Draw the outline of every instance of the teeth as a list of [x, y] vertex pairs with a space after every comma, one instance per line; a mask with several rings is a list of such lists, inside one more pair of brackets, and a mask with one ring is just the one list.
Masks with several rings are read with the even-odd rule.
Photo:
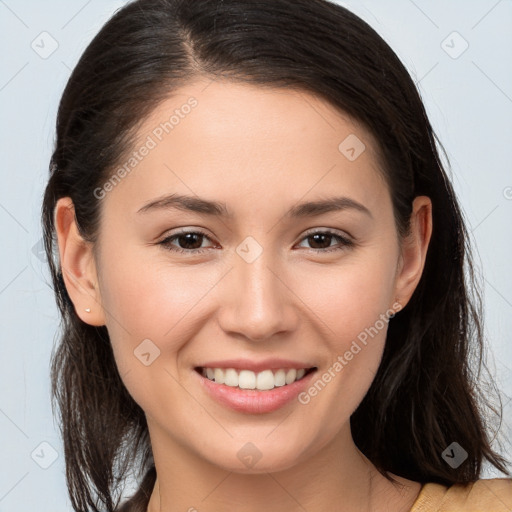
[[297, 371], [295, 369], [290, 369], [286, 374], [286, 376], [285, 380], [286, 384], [290, 384], [294, 382], [296, 379], [297, 375]]
[[225, 382], [224, 371], [221, 369], [218, 368], [214, 369], [214, 379], [217, 383], [221, 384]]
[[224, 373], [224, 384], [228, 385], [229, 386], [238, 386], [239, 384], [239, 377], [237, 373], [234, 369], [227, 369]]
[[286, 383], [286, 374], [285, 370], [281, 369], [275, 373], [274, 378], [274, 385], [277, 387], [284, 386]]
[[231, 387], [237, 387], [244, 389], [270, 390], [276, 387], [288, 385], [304, 377], [307, 369], [280, 369], [274, 372], [270, 369], [262, 371], [258, 373], [248, 370], [242, 370], [238, 371], [232, 368], [225, 369], [219, 368], [202, 368], [201, 372], [203, 376], [219, 384], [224, 384]]
[[256, 389], [263, 390], [269, 390], [275, 388], [275, 381], [273, 373], [270, 369], [257, 373], [256, 382]]
[[[233, 387], [239, 386], [242, 389], [255, 389], [257, 382], [256, 374], [254, 372], [246, 370], [242, 370], [238, 376], [238, 382], [234, 383]], [[229, 369], [225, 371], [229, 371]], [[236, 370], [235, 373], [236, 375]]]

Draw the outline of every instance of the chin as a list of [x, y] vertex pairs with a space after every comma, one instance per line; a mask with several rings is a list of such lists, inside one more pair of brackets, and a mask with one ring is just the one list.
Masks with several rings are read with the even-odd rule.
[[240, 474], [262, 474], [270, 472], [277, 472], [286, 470], [298, 464], [305, 455], [305, 448], [303, 443], [290, 443], [284, 444], [285, 436], [277, 436], [270, 442], [268, 438], [268, 431], [259, 438], [253, 438], [253, 441], [243, 440], [233, 440], [229, 443], [218, 443], [216, 451], [200, 454], [203, 458], [207, 459], [210, 463], [227, 471]]

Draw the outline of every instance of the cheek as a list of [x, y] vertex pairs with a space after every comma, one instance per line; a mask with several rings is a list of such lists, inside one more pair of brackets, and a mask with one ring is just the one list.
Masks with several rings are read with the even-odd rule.
[[[205, 280], [205, 274], [186, 266], [171, 265], [165, 261], [165, 255], [153, 255], [159, 248], [135, 250], [128, 254], [121, 254], [113, 248], [104, 252], [109, 256], [101, 262], [105, 269], [101, 293], [103, 305], [111, 317], [108, 321], [113, 325], [117, 321], [130, 331], [133, 337], [154, 335], [158, 337], [165, 333], [197, 303], [210, 282], [215, 283], [215, 276]], [[148, 251], [153, 252], [152, 257], [148, 259]]]
[[396, 262], [393, 256], [393, 250], [374, 253], [370, 252], [351, 255], [338, 266], [326, 267], [321, 266], [308, 268], [307, 275], [297, 276], [294, 282], [294, 291], [307, 305], [325, 329], [325, 334], [339, 350], [343, 350], [347, 341], [357, 338], [359, 334], [372, 326], [394, 304], [394, 291]]
[[222, 269], [216, 268], [207, 272], [188, 266], [172, 266], [161, 261], [149, 261], [136, 251], [129, 254], [120, 254], [113, 246], [110, 250], [106, 248], [104, 253], [109, 255], [102, 263], [101, 296], [110, 338], [121, 375], [134, 367], [139, 370], [140, 362], [135, 358], [138, 351], [146, 346], [151, 350], [153, 344], [157, 347], [152, 349], [157, 354], [159, 349], [167, 354], [177, 354], [183, 345], [194, 336], [194, 329], [199, 329], [205, 305], [204, 297], [216, 284], [222, 276]]
[[334, 431], [354, 412], [368, 390], [377, 372], [384, 348], [389, 318], [393, 314], [395, 265], [392, 247], [389, 252], [365, 258], [363, 254], [339, 267], [327, 270], [320, 267], [314, 272], [310, 272], [307, 279], [296, 279], [297, 293], [312, 312], [311, 318], [315, 319], [319, 339], [323, 338], [328, 354], [327, 367], [322, 369], [302, 399], [302, 403], [312, 405], [319, 417], [329, 418], [326, 424]]

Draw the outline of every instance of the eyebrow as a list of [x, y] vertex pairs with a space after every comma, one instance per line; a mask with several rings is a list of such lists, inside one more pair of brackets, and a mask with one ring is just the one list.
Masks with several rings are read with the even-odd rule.
[[[152, 211], [159, 210], [176, 209], [189, 212], [193, 212], [205, 215], [232, 218], [233, 216], [228, 210], [226, 205], [220, 202], [203, 199], [196, 196], [191, 196], [176, 194], [171, 194], [151, 201], [145, 204], [139, 209], [137, 213], [146, 213]], [[352, 209], [363, 213], [373, 218], [370, 210], [360, 203], [350, 198], [341, 196], [320, 200], [300, 203], [292, 207], [285, 213], [284, 217], [291, 218], [300, 218], [314, 216], [318, 216], [330, 212], [348, 210]]]

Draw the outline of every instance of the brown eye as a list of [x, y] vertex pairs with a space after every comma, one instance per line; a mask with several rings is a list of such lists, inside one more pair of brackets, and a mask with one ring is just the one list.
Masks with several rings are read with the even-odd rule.
[[179, 248], [188, 249], [197, 249], [201, 247], [204, 236], [198, 233], [184, 233], [186, 234], [181, 234], [175, 237], [176, 241], [178, 241]]
[[330, 247], [333, 236], [329, 234], [325, 233], [316, 233], [307, 237], [313, 249], [322, 249]]
[[[302, 241], [308, 241], [311, 249], [318, 252], [328, 252], [345, 249], [354, 245], [354, 242], [346, 237], [330, 231], [316, 231], [305, 236]], [[337, 245], [331, 245], [333, 241], [337, 242]]]
[[204, 239], [210, 240], [208, 236], [201, 232], [194, 232], [183, 232], [177, 233], [166, 238], [160, 242], [158, 244], [170, 251], [183, 253], [198, 254], [203, 252], [207, 249], [203, 245]]

